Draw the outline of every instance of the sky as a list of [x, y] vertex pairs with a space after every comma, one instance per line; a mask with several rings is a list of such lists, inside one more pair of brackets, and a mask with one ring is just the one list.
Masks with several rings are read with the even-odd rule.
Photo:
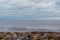
[[60, 20], [60, 0], [0, 0], [0, 20]]

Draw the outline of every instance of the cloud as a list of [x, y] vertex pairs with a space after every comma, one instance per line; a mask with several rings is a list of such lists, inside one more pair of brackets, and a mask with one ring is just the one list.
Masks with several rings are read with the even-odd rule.
[[6, 18], [8, 17], [11, 18], [9, 17], [14, 18], [14, 17], [17, 18], [18, 16], [18, 19], [22, 19], [20, 18], [25, 19], [25, 18], [27, 19], [31, 18], [29, 19], [34, 19], [47, 18], [47, 19], [50, 18], [50, 19], [54, 17], [58, 17], [59, 19], [60, 15], [60, 13], [59, 15], [60, 11], [59, 7], [60, 9], [58, 1], [57, 2], [54, 0], [0, 0], [0, 4], [1, 2], [0, 7], [0, 17], [5, 17]]
[[8, 0], [0, 0], [0, 2], [6, 2]]
[[54, 6], [54, 4], [55, 3], [51, 2], [46, 3], [48, 2], [41, 2], [39, 3], [33, 3], [33, 7], [42, 8], [50, 8]]

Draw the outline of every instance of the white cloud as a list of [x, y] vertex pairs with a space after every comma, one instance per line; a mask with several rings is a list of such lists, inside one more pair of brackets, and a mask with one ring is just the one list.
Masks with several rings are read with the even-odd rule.
[[[38, 2], [34, 2], [29, 0], [0, 0], [0, 2], [8, 2], [4, 4], [0, 4], [0, 15], [3, 16], [10, 16], [8, 17], [13, 16], [17, 16], [22, 17], [20, 16], [25, 17], [25, 16], [34, 17], [40, 17], [38, 18], [46, 17], [50, 17], [54, 15], [55, 16], [57, 12], [60, 12], [60, 9], [59, 11], [55, 9], [54, 11], [55, 5], [55, 0], [45, 0], [41, 2], [42, 1]], [[2, 8], [2, 13], [1, 11]], [[35, 0], [37, 1], [39, 0]], [[56, 13], [55, 14], [55, 12], [56, 12]], [[58, 15], [58, 14], [57, 13], [57, 15]]]
[[[51, 2], [47, 2], [47, 0], [45, 0], [46, 1], [36, 3], [29, 0], [10, 0], [9, 3], [11, 4], [15, 3], [20, 5], [23, 6], [27, 6], [31, 5], [33, 7], [45, 8], [50, 8], [54, 6], [55, 2], [56, 1], [52, 1], [48, 0], [49, 1]], [[37, 0], [37, 1], [38, 1], [39, 0]]]
[[44, 2], [40, 3], [34, 3], [33, 5], [34, 7], [43, 8], [49, 8], [53, 5], [52, 4], [51, 2], [47, 3]]
[[0, 2], [6, 2], [8, 0], [0, 0]]
[[31, 4], [29, 0], [10, 0], [9, 3], [10, 4], [15, 4], [13, 3], [23, 6], [27, 6]]

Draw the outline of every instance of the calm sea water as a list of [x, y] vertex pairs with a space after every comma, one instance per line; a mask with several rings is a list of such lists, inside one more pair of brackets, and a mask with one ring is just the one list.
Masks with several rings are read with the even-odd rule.
[[47, 31], [52, 32], [60, 32], [60, 21], [58, 20], [24, 20], [26, 21], [22, 20], [24, 21], [21, 20], [19, 21], [0, 21], [0, 31], [6, 32], [9, 31], [18, 31], [22, 32], [29, 31], [27, 32], [32, 31], [36, 31], [49, 32]]

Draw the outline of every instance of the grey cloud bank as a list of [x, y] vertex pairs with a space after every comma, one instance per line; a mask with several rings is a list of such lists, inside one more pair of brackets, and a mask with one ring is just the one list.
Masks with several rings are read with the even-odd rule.
[[[20, 20], [20, 19], [24, 20], [28, 20], [29, 18], [33, 20], [39, 19], [37, 20], [39, 20], [43, 18], [44, 19], [50, 20], [51, 18], [52, 21], [52, 19], [56, 20], [60, 20], [60, 4], [59, 6], [60, 2], [59, 4], [60, 0], [0, 0], [0, 21], [2, 17], [2, 20], [8, 20], [10, 17], [10, 20], [15, 20], [15, 19]], [[56, 16], [57, 19], [55, 19]], [[19, 19], [17, 19], [17, 18], [18, 18]], [[50, 19], [49, 19], [49, 18], [50, 18]]]

